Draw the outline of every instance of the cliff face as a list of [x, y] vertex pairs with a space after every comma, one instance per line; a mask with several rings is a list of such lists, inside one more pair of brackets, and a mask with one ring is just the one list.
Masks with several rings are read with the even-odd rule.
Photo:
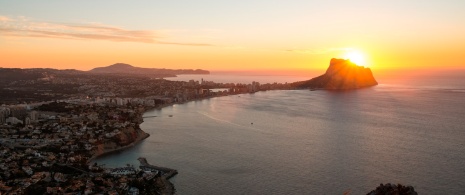
[[341, 59], [337, 59], [333, 58], [330, 62], [330, 65], [326, 71], [326, 73], [320, 76], [314, 78], [310, 80], [293, 83], [296, 88], [303, 88], [326, 89], [338, 89], [342, 90], [351, 89], [355, 89], [367, 87], [374, 86], [378, 84], [373, 75], [370, 69], [365, 67], [356, 65], [348, 60]]
[[93, 154], [94, 158], [99, 156], [113, 152], [116, 152], [133, 146], [138, 142], [148, 137], [150, 135], [138, 128], [128, 127], [124, 129], [123, 129], [121, 133], [117, 135], [116, 134], [112, 140], [108, 140], [100, 144], [97, 144], [95, 150]]
[[146, 134], [145, 132], [139, 129], [135, 129], [132, 127], [128, 127], [124, 129], [122, 129], [121, 133], [114, 137], [118, 140], [118, 144], [122, 146], [125, 146], [135, 142], [138, 139]]

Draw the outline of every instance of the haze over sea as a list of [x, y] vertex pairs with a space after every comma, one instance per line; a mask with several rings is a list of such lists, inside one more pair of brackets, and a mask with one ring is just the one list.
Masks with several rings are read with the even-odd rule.
[[[108, 167], [123, 166], [128, 162], [138, 166], [137, 157], [146, 157], [151, 164], [175, 168], [180, 173], [172, 179], [178, 194], [342, 194], [349, 191], [353, 194], [366, 194], [381, 183], [398, 183], [414, 186], [418, 194], [465, 194], [465, 188], [465, 92], [464, 74], [420, 76], [402, 80], [379, 80], [380, 86], [350, 91], [301, 90], [269, 91], [214, 98], [166, 107], [160, 110], [149, 111], [144, 115], [157, 117], [145, 119], [140, 128], [152, 135], [136, 146], [122, 152], [97, 159], [97, 163], [105, 163]], [[254, 80], [263, 83], [274, 81], [272, 76], [227, 76], [214, 74], [178, 77], [174, 80], [204, 79], [219, 82], [238, 82], [249, 83]], [[304, 79], [292, 77], [273, 77], [278, 82], [290, 82]]]

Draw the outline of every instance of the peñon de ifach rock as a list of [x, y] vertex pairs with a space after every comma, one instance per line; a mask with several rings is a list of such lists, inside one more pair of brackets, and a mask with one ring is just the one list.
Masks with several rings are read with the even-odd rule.
[[357, 89], [361, 88], [374, 86], [378, 84], [373, 75], [370, 69], [362, 66], [359, 66], [352, 62], [348, 60], [341, 59], [337, 59], [333, 58], [330, 62], [330, 65], [325, 74], [311, 79], [311, 80], [304, 81], [293, 83], [293, 87], [301, 89], [303, 88], [316, 89], [346, 90], [353, 89]]

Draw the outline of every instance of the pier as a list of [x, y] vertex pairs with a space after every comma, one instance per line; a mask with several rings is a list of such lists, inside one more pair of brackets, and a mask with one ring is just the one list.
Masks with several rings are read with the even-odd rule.
[[160, 172], [161, 172], [161, 177], [166, 178], [164, 179], [169, 179], [178, 174], [177, 170], [169, 168], [156, 166], [152, 165], [147, 162], [146, 158], [142, 157], [140, 157], [137, 159], [140, 163], [140, 168], [142, 169], [147, 168], [156, 170]]

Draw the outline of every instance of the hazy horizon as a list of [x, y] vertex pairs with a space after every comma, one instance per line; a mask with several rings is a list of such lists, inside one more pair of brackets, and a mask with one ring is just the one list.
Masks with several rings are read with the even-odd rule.
[[[440, 68], [429, 68], [425, 67], [411, 68], [385, 69], [378, 69], [371, 67], [367, 67], [372, 69], [373, 74], [377, 80], [382, 82], [387, 80], [391, 81], [396, 80], [406, 80], [439, 76], [464, 77], [465, 75], [465, 67], [453, 67], [438, 69]], [[272, 70], [266, 69], [258, 70], [254, 69], [246, 70], [209, 70], [211, 75], [226, 75], [249, 76], [282, 76], [297, 77], [302, 78], [306, 77], [309, 79], [321, 75], [325, 73], [326, 69], [329, 65], [329, 60], [326, 67], [318, 69], [290, 69]], [[89, 71], [93, 68], [82, 70], [78, 69], [73, 70], [85, 71]], [[0, 66], [0, 68], [22, 68], [20, 67], [4, 67]], [[53, 69], [64, 70], [69, 68], [55, 68]], [[111, 66], [109, 65], [105, 65], [103, 66], [97, 66], [92, 68]], [[51, 68], [49, 67], [33, 67], [36, 68]], [[135, 67], [140, 67], [134, 64], [129, 64]], [[169, 67], [155, 67], [158, 68], [165, 68], [170, 69]], [[24, 67], [21, 69], [29, 69]], [[152, 68], [150, 67], [143, 67], [146, 68]], [[190, 68], [193, 69], [198, 69], [196, 68]]]
[[0, 54], [0, 67], [77, 69], [85, 70], [118, 62], [123, 62], [141, 67], [154, 68], [189, 69], [203, 69], [213, 71], [236, 70], [322, 70], [326, 68], [331, 58], [343, 58], [353, 51], [364, 55], [359, 59], [376, 72], [386, 70], [423, 68], [437, 70], [447, 68], [465, 68], [465, 11], [465, 2], [452, 0], [438, 2], [406, 1], [292, 1], [283, 3], [279, 1], [220, 2], [204, 0], [194, 2], [188, 1], [141, 1], [137, 3], [122, 1], [87, 1], [71, 2], [53, 1], [41, 2], [29, 0], [19, 2], [0, 0]]

